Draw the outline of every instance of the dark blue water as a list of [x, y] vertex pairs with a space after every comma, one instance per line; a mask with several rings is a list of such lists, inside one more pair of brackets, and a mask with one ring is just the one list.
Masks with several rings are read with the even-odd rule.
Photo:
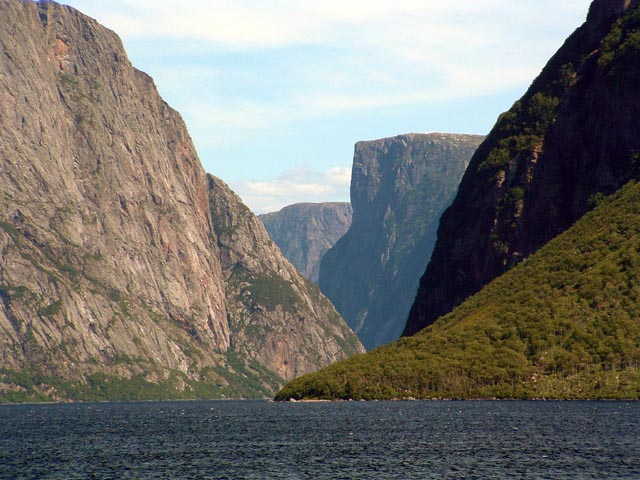
[[429, 479], [605, 479], [640, 479], [640, 402], [423, 402], [275, 403], [234, 401], [228, 402], [183, 402], [0, 406], [0, 479]]

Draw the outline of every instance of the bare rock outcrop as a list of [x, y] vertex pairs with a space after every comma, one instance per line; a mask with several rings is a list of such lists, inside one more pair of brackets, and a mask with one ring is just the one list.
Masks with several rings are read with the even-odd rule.
[[[243, 396], [267, 394], [292, 375], [307, 372], [360, 349], [349, 332], [325, 305], [326, 300], [315, 296], [301, 314], [308, 324], [327, 326], [338, 338], [323, 338], [316, 351], [311, 340], [298, 350], [298, 323], [284, 333], [280, 325], [289, 322], [279, 312], [294, 306], [279, 304], [267, 319], [247, 313], [244, 334], [235, 327], [236, 291], [229, 288], [219, 217], [241, 214], [259, 223], [239, 201], [228, 204], [226, 213], [217, 202], [181, 117], [160, 98], [151, 78], [131, 65], [117, 35], [75, 10], [49, 1], [40, 3], [0, 0], [0, 206], [0, 362], [4, 377], [0, 382], [24, 390], [17, 378], [26, 375], [52, 387], [61, 398], [74, 398], [74, 393], [92, 386], [138, 381], [145, 387], [164, 386], [169, 397], [181, 393], [197, 396]], [[248, 230], [242, 232], [240, 258], [249, 251], [280, 268], [283, 260], [276, 248], [257, 254], [265, 245]], [[261, 330], [260, 342], [288, 342], [289, 349], [247, 348], [251, 323], [272, 321], [273, 335]], [[283, 282], [302, 282], [291, 271]]]

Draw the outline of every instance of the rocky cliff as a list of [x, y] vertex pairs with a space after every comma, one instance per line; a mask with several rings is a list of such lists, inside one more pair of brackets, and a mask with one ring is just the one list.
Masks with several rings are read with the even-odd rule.
[[[361, 347], [336, 314], [314, 288], [303, 281], [273, 246], [257, 220], [222, 183], [205, 175], [181, 117], [160, 98], [151, 78], [132, 67], [117, 35], [76, 11], [52, 2], [0, 1], [0, 64], [0, 357], [0, 395], [6, 398], [30, 399], [212, 397], [265, 395], [284, 380], [359, 351]], [[259, 268], [253, 259], [263, 259]]]
[[299, 274], [293, 265], [285, 259], [277, 246], [271, 241], [263, 224], [221, 180], [209, 175], [210, 206], [227, 294], [227, 308], [232, 347], [245, 358], [257, 359], [281, 378], [289, 379], [317, 369], [318, 365], [333, 362], [344, 356], [362, 351], [361, 345], [330, 302], [321, 293], [317, 286]]
[[435, 241], [437, 221], [454, 194], [470, 158], [484, 137], [479, 136], [434, 133], [405, 135], [373, 141], [359, 142], [355, 148], [351, 186], [353, 220], [350, 229], [322, 259], [320, 271], [320, 287], [359, 336], [365, 347], [370, 348], [397, 339], [402, 331], [417, 288], [419, 278], [427, 263]]
[[271, 238], [278, 246], [287, 259], [307, 278], [317, 283], [319, 278], [320, 261], [324, 255], [347, 231], [351, 223], [352, 209], [349, 203], [330, 202], [332, 203], [301, 203], [288, 206], [277, 212], [270, 213], [259, 216]]
[[430, 263], [424, 275], [404, 333], [410, 335], [425, 327], [570, 226], [595, 204], [601, 196], [615, 191], [639, 174], [640, 142], [640, 82], [640, 11], [637, 0], [597, 0], [592, 3], [587, 21], [571, 35], [549, 62], [527, 92], [498, 122], [472, 159], [452, 206], [444, 214], [439, 227], [438, 238]]

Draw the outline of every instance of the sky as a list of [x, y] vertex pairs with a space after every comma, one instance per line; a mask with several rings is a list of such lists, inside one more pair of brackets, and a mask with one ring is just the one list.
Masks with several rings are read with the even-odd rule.
[[60, 0], [84, 12], [120, 35], [133, 65], [151, 75], [164, 99], [183, 115], [205, 170], [226, 181], [256, 213], [266, 213], [296, 202], [348, 201], [354, 143], [413, 132], [488, 133], [500, 113], [508, 109], [525, 91], [554, 52], [584, 20], [591, 0], [464, 0], [456, 2], [426, 0]]

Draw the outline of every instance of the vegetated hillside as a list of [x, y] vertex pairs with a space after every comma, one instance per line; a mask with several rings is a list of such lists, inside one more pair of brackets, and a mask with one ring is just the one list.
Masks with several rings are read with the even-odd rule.
[[278, 246], [286, 258], [307, 278], [314, 282], [318, 283], [320, 264], [321, 260], [326, 252], [347, 232], [351, 223], [352, 211], [350, 203], [338, 202], [329, 202], [325, 203], [302, 203], [287, 206], [277, 212], [270, 213], [259, 216], [271, 238]]
[[364, 350], [318, 289], [301, 278], [272, 243], [260, 223], [222, 183], [205, 174], [180, 115], [162, 101], [150, 77], [132, 67], [117, 35], [75, 10], [52, 2], [0, 0], [0, 217], [0, 401], [107, 399], [250, 397], [270, 395], [288, 379]]
[[443, 215], [431, 260], [423, 276], [404, 333], [410, 335], [425, 327], [570, 226], [591, 208], [594, 198], [614, 192], [639, 173], [640, 143], [640, 11], [635, 0], [595, 0], [592, 5], [586, 22], [572, 35], [552, 58], [528, 91], [498, 122], [472, 159], [452, 206]]
[[374, 399], [407, 398], [559, 398], [563, 399], [640, 398], [640, 184], [632, 182], [587, 214], [575, 225], [445, 316], [415, 335], [295, 380], [286, 386], [276, 397], [281, 400], [289, 398]]
[[451, 201], [470, 158], [484, 137], [475, 135], [431, 133], [404, 135], [356, 144], [352, 171], [351, 198], [353, 209], [353, 220], [348, 232], [326, 253], [321, 263], [319, 283], [322, 292], [327, 295], [368, 349], [397, 339], [402, 331], [417, 289], [419, 278], [424, 271], [435, 242], [437, 223], [442, 212]]

